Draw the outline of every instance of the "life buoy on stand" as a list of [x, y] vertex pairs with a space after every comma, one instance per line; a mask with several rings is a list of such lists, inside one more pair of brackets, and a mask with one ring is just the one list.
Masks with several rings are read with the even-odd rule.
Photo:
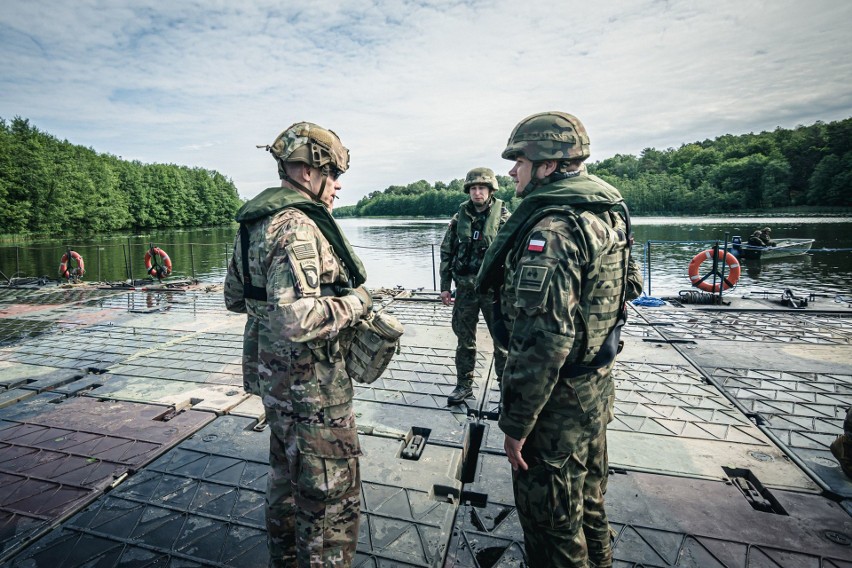
[[[170, 275], [172, 271], [172, 261], [166, 252], [157, 247], [152, 247], [146, 252], [145, 259], [145, 264], [147, 273], [160, 280]], [[158, 264], [158, 259], [162, 261], [162, 265]]]
[[[61, 258], [59, 268], [59, 273], [60, 277], [70, 279], [72, 278], [76, 279], [81, 277], [85, 274], [84, 261], [81, 255], [75, 251], [69, 249]], [[77, 266], [73, 268], [71, 267], [70, 260], [76, 261]]]
[[715, 271], [718, 278], [715, 287], [712, 282], [713, 269], [703, 276], [700, 276], [700, 267], [708, 258], [712, 263], [714, 249], [708, 249], [694, 256], [689, 265], [688, 272], [692, 285], [708, 292], [716, 293], [722, 290], [726, 290], [735, 286], [741, 274], [741, 268], [739, 262], [735, 256], [720, 249], [716, 249], [716, 259], [719, 261], [724, 261], [728, 268], [728, 272], [722, 282], [721, 273], [717, 270]]

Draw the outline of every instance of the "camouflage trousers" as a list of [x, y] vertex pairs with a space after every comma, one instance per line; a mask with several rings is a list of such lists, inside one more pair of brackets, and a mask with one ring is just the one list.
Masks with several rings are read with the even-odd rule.
[[276, 568], [293, 567], [305, 568], [350, 567], [354, 559], [358, 537], [360, 508], [360, 475], [358, 459], [359, 450], [352, 402], [325, 408], [314, 415], [303, 416], [266, 406], [266, 415], [270, 430], [270, 468], [267, 485], [266, 520], [271, 566]]
[[[611, 538], [604, 503], [608, 467], [606, 448], [606, 409], [601, 407], [567, 422], [564, 426], [572, 439], [571, 448], [563, 452], [555, 451], [544, 452], [524, 446], [523, 455], [530, 469], [513, 472], [513, 486], [517, 513], [523, 530], [528, 566], [539, 568], [600, 568], [612, 566]], [[559, 424], [551, 424], [556, 431]], [[566, 438], [564, 429], [560, 438]]]
[[470, 387], [473, 383], [477, 351], [476, 346], [476, 330], [481, 312], [492, 337], [494, 352], [495, 373], [499, 381], [505, 366], [507, 354], [506, 349], [498, 344], [493, 332], [493, 297], [489, 294], [477, 294], [472, 286], [461, 286], [457, 287], [452, 316], [452, 328], [458, 340], [455, 358], [457, 377], [457, 385], [461, 386]]

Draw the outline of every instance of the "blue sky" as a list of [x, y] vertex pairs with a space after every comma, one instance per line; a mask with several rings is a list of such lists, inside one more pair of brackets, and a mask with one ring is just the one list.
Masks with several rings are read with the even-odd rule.
[[270, 143], [290, 123], [305, 119], [335, 130], [352, 152], [352, 167], [342, 179], [341, 205], [352, 204], [368, 192], [421, 179], [449, 181], [480, 165], [505, 174], [511, 165], [499, 157], [511, 129], [524, 116], [547, 109], [577, 114], [590, 132], [593, 161], [621, 153], [639, 154], [646, 146], [662, 149], [727, 133], [746, 133], [852, 117], [852, 3], [844, 0], [750, 1], [623, 0], [618, 2], [472, 0], [456, 1], [347, 0], [302, 2], [148, 1], [76, 1], [5, 0], [0, 15], [0, 118], [23, 117], [60, 138], [130, 159], [214, 168], [233, 180], [244, 198], [278, 182], [274, 160], [254, 145]]

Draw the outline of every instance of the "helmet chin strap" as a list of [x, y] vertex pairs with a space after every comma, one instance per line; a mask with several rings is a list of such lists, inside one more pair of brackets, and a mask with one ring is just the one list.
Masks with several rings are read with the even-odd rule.
[[328, 166], [325, 166], [320, 170], [323, 176], [321, 187], [318, 193], [316, 194], [308, 187], [294, 179], [287, 173], [282, 162], [279, 166], [279, 173], [281, 178], [310, 196], [312, 200], [320, 204], [325, 205], [321, 200], [321, 196], [323, 195], [329, 175]]

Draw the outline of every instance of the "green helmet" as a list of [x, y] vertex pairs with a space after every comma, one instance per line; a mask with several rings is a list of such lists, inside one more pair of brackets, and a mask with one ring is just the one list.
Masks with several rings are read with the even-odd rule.
[[582, 123], [574, 116], [566, 113], [553, 111], [531, 115], [519, 122], [512, 132], [501, 156], [505, 159], [514, 160], [522, 156], [534, 162], [549, 160], [565, 161], [570, 160], [584, 160], [590, 156], [590, 144], [588, 135]]
[[498, 182], [495, 173], [490, 168], [480, 167], [471, 170], [467, 173], [464, 184], [464, 192], [469, 193], [470, 187], [474, 185], [484, 185], [489, 187], [492, 192], [497, 191], [499, 188]]
[[298, 122], [284, 130], [267, 149], [279, 163], [279, 170], [284, 162], [301, 162], [320, 169], [329, 166], [337, 169], [339, 173], [345, 172], [349, 165], [349, 151], [342, 144], [338, 136], [332, 131], [309, 122]]

